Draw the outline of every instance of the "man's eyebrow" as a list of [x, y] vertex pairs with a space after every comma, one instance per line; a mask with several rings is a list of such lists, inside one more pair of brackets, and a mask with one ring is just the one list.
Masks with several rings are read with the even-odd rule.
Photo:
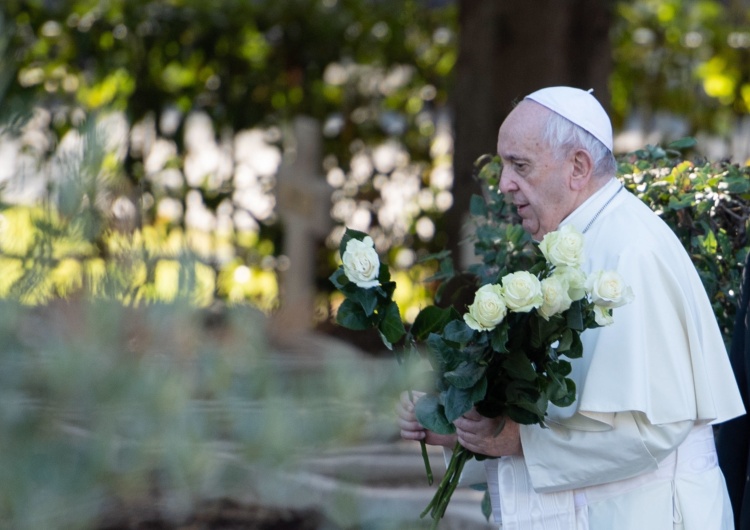
[[529, 158], [518, 155], [512, 154], [510, 154], [505, 156], [501, 155], [501, 159], [502, 158], [511, 162], [524, 162], [529, 163]]

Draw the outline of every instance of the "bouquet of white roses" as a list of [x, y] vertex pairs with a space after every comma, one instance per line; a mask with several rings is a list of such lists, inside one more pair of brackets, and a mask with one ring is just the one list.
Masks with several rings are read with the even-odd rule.
[[[427, 429], [443, 434], [455, 433], [453, 422], [473, 408], [486, 417], [507, 417], [521, 424], [542, 424], [549, 403], [562, 407], [572, 405], [576, 396], [575, 384], [568, 376], [571, 371], [570, 359], [579, 358], [583, 352], [580, 335], [585, 329], [612, 324], [612, 310], [631, 301], [634, 294], [616, 271], [597, 271], [587, 276], [580, 268], [584, 260], [582, 234], [570, 225], [546, 235], [538, 246], [539, 253], [530, 269], [498, 275], [496, 281], [482, 285], [475, 292], [473, 302], [462, 316], [456, 309], [431, 306], [422, 309], [407, 333], [392, 297], [394, 286], [386, 266], [380, 263], [371, 238], [364, 233], [347, 230], [340, 249], [343, 264], [330, 279], [347, 298], [338, 309], [337, 322], [351, 329], [378, 329], [385, 344], [390, 348], [405, 335], [407, 348], [413, 348], [416, 343], [425, 341], [435, 380], [434, 389], [420, 398], [416, 405], [417, 420]], [[457, 443], [446, 473], [433, 498], [421, 516], [431, 513], [434, 529], [443, 516], [466, 461], [475, 456]]]

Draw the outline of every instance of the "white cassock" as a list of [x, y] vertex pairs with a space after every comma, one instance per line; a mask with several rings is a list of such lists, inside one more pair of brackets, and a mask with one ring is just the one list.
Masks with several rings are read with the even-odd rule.
[[584, 358], [571, 360], [578, 401], [569, 408], [549, 408], [546, 426], [520, 426], [524, 456], [469, 462], [474, 469], [466, 468], [466, 482], [476, 482], [476, 471], [486, 472], [495, 518], [502, 530], [663, 530], [675, 528], [690, 530], [732, 530], [732, 514], [723, 477], [718, 466], [711, 426], [745, 413], [712, 308], [697, 273], [684, 248], [669, 227], [641, 201], [626, 190], [614, 178], [561, 223], [585, 230], [586, 271], [617, 269], [636, 295], [632, 303], [614, 310], [614, 325], [583, 332]]

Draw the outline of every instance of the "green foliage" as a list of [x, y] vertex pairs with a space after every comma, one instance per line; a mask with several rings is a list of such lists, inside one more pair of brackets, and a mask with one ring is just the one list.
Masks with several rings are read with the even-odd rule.
[[744, 261], [750, 246], [747, 237], [750, 214], [750, 167], [725, 162], [687, 161], [672, 145], [665, 149], [652, 146], [620, 158], [619, 173], [627, 188], [661, 216], [677, 235], [689, 254], [704, 284], [726, 342], [730, 341]]
[[[428, 9], [419, 2], [342, 0], [322, 2], [306, 0], [285, 1], [265, 0], [249, 2], [236, 0], [167, 2], [148, 0], [113, 0], [103, 4], [80, 0], [54, 2], [9, 0], [1, 8], [16, 27], [9, 37], [19, 64], [18, 82], [11, 87], [12, 93], [33, 93], [39, 102], [51, 102], [59, 107], [56, 127], [60, 132], [72, 127], [74, 111], [79, 106], [88, 111], [114, 108], [126, 111], [131, 125], [153, 114], [158, 122], [162, 115], [176, 108], [184, 115], [193, 110], [207, 111], [218, 131], [282, 124], [303, 113], [324, 120], [334, 114], [343, 118], [336, 137], [337, 155], [348, 161], [349, 144], [357, 138], [385, 138], [393, 132], [382, 126], [388, 111], [406, 119], [407, 128], [401, 134], [412, 153], [426, 155], [430, 142], [420, 134], [416, 120], [423, 107], [445, 103], [447, 79], [455, 60], [452, 8]], [[135, 152], [127, 176], [137, 181], [142, 177], [141, 162]], [[362, 83], [378, 84], [370, 89], [359, 89]]]
[[734, 116], [745, 115], [750, 107], [750, 84], [746, 65], [750, 51], [749, 14], [742, 2], [723, 2], [712, 0], [640, 0], [616, 2], [617, 15], [612, 31], [614, 70], [611, 80], [612, 106], [619, 126], [635, 111], [644, 112], [646, 122], [656, 113], [665, 111], [686, 120], [689, 134], [700, 130], [726, 134]]
[[[183, 304], [161, 304], [133, 310], [115, 302], [81, 300], [31, 308], [7, 301], [0, 302], [0, 448], [5, 458], [0, 477], [0, 526], [19, 530], [92, 528], [115, 502], [128, 509], [158, 500], [172, 517], [188, 516], [200, 501], [225, 496], [245, 498], [249, 493], [263, 497], [271, 479], [295, 469], [299, 458], [331, 446], [366, 441], [392, 433], [391, 399], [396, 390], [392, 364], [373, 364], [342, 351], [309, 352], [304, 371], [290, 370], [286, 355], [271, 351], [263, 334], [264, 316], [256, 310], [245, 308], [195, 310]], [[286, 502], [280, 492], [275, 502]]]
[[[446, 106], [449, 75], [456, 58], [456, 6], [434, 8], [416, 0], [240, 1], [236, 0], [163, 2], [156, 0], [67, 1], [11, 0], [0, 5], [0, 15], [6, 22], [0, 43], [3, 59], [0, 71], [0, 100], [3, 108], [21, 109], [20, 100], [30, 100], [48, 123], [37, 131], [49, 140], [29, 149], [40, 169], [57, 156], [58, 146], [86, 120], [91, 123], [114, 112], [125, 119], [124, 141], [106, 154], [110, 184], [94, 201], [84, 200], [99, 229], [90, 241], [95, 251], [107, 248], [108, 229], [126, 232], [153, 226], [168, 239], [182, 235], [215, 276], [215, 296], [235, 302], [251, 302], [266, 310], [274, 309], [282, 238], [284, 213], [271, 207], [281, 149], [290, 143], [290, 121], [301, 114], [312, 116], [325, 126], [325, 171], [340, 171], [347, 179], [339, 184], [335, 200], [379, 203], [380, 188], [374, 185], [375, 166], [368, 175], [352, 175], [351, 160], [370, 158], [374, 149], [389, 141], [410, 159], [409, 172], [422, 188], [439, 193], [421, 179], [437, 158], [445, 165], [448, 152], [432, 152], [437, 125], [436, 111]], [[202, 146], [212, 147], [213, 165], [189, 168], [196, 155], [185, 135], [196, 112], [209, 118]], [[247, 131], [260, 135], [265, 152], [254, 154], [232, 143]], [[195, 208], [209, 223], [208, 233], [190, 233], [189, 211]], [[58, 187], [48, 175], [51, 194], [38, 200], [55, 202], [58, 191], [63, 199], [75, 196], [74, 188]], [[421, 209], [407, 215], [405, 228], [383, 228], [403, 239]], [[125, 221], [111, 218], [117, 202], [133, 211]], [[378, 168], [376, 173], [388, 178], [400, 165], [389, 170]], [[240, 189], [239, 180], [252, 182], [251, 190]], [[76, 205], [75, 200], [61, 204], [69, 213]], [[253, 165], [266, 156], [262, 170]], [[427, 217], [441, 213], [428, 208]]]

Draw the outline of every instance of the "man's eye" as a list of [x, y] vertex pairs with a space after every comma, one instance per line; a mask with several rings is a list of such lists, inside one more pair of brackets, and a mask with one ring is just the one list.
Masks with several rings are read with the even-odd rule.
[[515, 164], [514, 162], [514, 166], [517, 172], [524, 172], [527, 168], [528, 164], [520, 162], [516, 162]]

